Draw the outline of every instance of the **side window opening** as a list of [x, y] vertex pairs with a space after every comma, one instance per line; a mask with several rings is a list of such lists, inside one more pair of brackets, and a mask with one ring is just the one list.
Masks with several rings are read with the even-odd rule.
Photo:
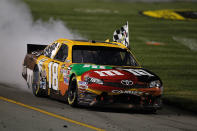
[[60, 45], [59, 43], [54, 43], [48, 46], [48, 47], [44, 49], [44, 54], [46, 57], [53, 58], [57, 51]]
[[68, 55], [68, 49], [67, 45], [63, 44], [62, 45], [54, 58], [56, 60], [63, 62], [65, 61]]

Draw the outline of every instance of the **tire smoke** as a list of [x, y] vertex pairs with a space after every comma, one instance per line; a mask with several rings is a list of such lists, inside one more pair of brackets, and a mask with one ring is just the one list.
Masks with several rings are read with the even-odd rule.
[[3, 84], [19, 86], [25, 88], [26, 88], [26, 84], [21, 75], [22, 69], [22, 65], [26, 52], [26, 43], [41, 44], [48, 44], [53, 41], [57, 39], [62, 38], [74, 39], [78, 37], [69, 31], [61, 21], [51, 19], [47, 22], [43, 22], [39, 20], [35, 22], [33, 21], [32, 16], [29, 9], [27, 5], [19, 0], [0, 0], [0, 83]]

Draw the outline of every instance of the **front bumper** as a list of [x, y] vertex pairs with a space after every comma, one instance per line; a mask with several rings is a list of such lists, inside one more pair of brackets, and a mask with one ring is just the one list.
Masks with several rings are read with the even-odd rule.
[[136, 95], [125, 94], [113, 95], [108, 95], [108, 93], [104, 92], [99, 95], [94, 94], [90, 92], [82, 92], [78, 94], [79, 98], [79, 104], [83, 105], [94, 106], [101, 106], [112, 105], [116, 105], [120, 107], [122, 106], [130, 108], [134, 108], [149, 109], [161, 109], [162, 106], [161, 95], [157, 96], [147, 95], [140, 95], [142, 96]]

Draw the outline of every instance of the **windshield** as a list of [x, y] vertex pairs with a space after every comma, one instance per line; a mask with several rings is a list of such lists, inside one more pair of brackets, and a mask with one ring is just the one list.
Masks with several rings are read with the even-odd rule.
[[131, 54], [125, 49], [108, 47], [98, 46], [73, 46], [72, 55], [72, 59], [73, 63], [89, 63], [101, 65], [107, 65], [124, 66], [138, 66], [137, 62], [135, 60]]

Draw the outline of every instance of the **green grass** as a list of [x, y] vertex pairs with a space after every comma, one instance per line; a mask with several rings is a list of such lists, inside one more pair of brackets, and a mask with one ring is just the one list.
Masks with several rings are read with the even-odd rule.
[[[181, 106], [197, 112], [197, 51], [193, 51], [173, 39], [173, 36], [193, 39], [197, 40], [197, 22], [193, 21], [181, 21], [158, 19], [150, 18], [139, 14], [139, 11], [146, 10], [169, 9], [190, 9], [197, 10], [197, 3], [185, 2], [146, 3], [138, 2], [132, 3], [109, 0], [37, 0], [23, 0], [29, 5], [31, 9], [34, 20], [41, 19], [45, 21], [48, 21], [50, 17], [62, 20], [70, 30], [77, 33], [86, 38], [94, 40], [104, 40], [112, 37], [114, 30], [120, 27], [128, 21], [129, 21], [129, 25], [131, 49], [143, 67], [151, 70], [159, 75], [163, 81], [164, 85], [164, 100], [173, 104], [176, 103]], [[163, 42], [166, 45], [158, 46], [154, 46], [146, 45], [146, 40], [153, 41]], [[87, 11], [93, 11], [91, 13]]]

